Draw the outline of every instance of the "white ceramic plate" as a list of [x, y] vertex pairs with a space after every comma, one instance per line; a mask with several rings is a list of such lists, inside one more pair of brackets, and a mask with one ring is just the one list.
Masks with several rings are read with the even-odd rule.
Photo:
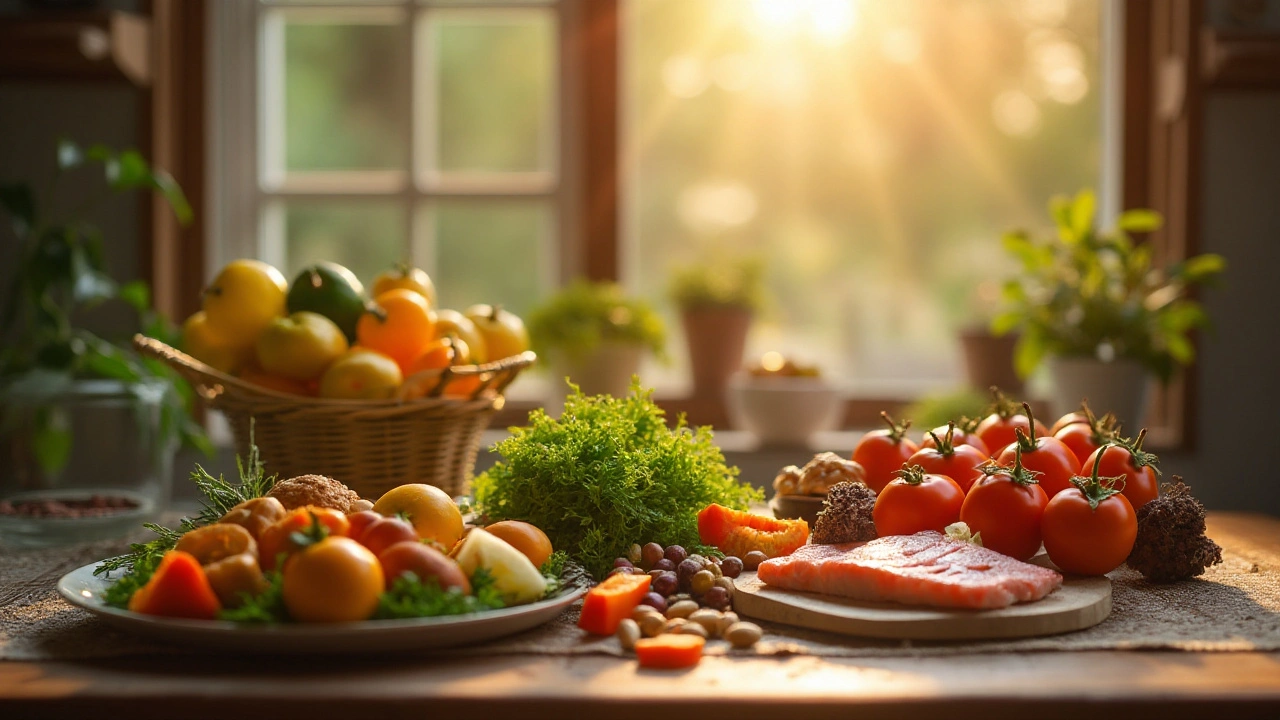
[[110, 624], [123, 630], [168, 642], [242, 652], [272, 654], [388, 652], [439, 648], [478, 643], [528, 630], [554, 618], [586, 592], [586, 588], [566, 588], [551, 598], [529, 604], [468, 615], [331, 624], [258, 625], [214, 621], [176, 619], [144, 615], [109, 606], [103, 601], [103, 594], [113, 581], [92, 574], [96, 563], [71, 571], [58, 581], [58, 592], [70, 603], [97, 615]]

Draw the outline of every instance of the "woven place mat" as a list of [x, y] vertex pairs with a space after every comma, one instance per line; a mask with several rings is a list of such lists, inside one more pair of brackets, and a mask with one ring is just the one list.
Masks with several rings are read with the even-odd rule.
[[[1123, 567], [1113, 573], [1113, 609], [1110, 618], [1093, 628], [1059, 636], [1002, 641], [934, 643], [873, 640], [838, 636], [765, 623], [766, 636], [755, 649], [731, 654], [806, 655], [833, 657], [872, 657], [942, 655], [1005, 652], [1161, 649], [1189, 651], [1280, 651], [1280, 554], [1239, 535], [1215, 528], [1211, 518], [1211, 535], [1224, 547], [1224, 563], [1208, 570], [1203, 578], [1166, 585], [1147, 584], [1137, 573]], [[127, 543], [115, 541], [65, 548], [0, 554], [0, 660], [58, 661], [205, 653], [201, 648], [162, 644], [116, 631], [88, 613], [65, 603], [54, 590], [57, 579], [75, 568], [121, 552]], [[479, 645], [433, 652], [450, 656], [483, 656], [509, 654], [575, 655], [586, 654], [624, 655], [613, 638], [591, 638], [576, 628], [577, 605], [553, 621], [531, 631]], [[710, 643], [707, 654], [730, 653], [722, 642]]]

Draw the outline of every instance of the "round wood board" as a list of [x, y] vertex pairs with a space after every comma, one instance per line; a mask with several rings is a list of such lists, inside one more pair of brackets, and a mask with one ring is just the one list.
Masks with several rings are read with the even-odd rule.
[[966, 610], [910, 606], [894, 603], [860, 601], [825, 595], [772, 588], [758, 580], [755, 572], [744, 572], [735, 581], [734, 610], [741, 616], [828, 632], [867, 637], [924, 640], [971, 640], [1028, 637], [1058, 634], [1092, 627], [1106, 618], [1111, 610], [1111, 583], [1106, 577], [1084, 578], [1066, 578], [1062, 587], [1039, 601], [993, 610]]

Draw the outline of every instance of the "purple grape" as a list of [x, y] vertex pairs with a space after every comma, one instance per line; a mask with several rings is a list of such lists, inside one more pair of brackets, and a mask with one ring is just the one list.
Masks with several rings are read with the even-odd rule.
[[676, 563], [669, 559], [664, 557], [653, 564], [653, 569], [669, 572], [674, 572], [676, 569]]
[[677, 565], [688, 557], [688, 553], [682, 546], [676, 545], [672, 545], [665, 548], [664, 557]]
[[634, 567], [629, 559], [620, 557], [615, 560], [613, 564], [614, 568], [629, 568]]
[[665, 598], [661, 595], [655, 592], [648, 592], [640, 603], [646, 605], [653, 607], [660, 612], [666, 613], [667, 607], [667, 603]]
[[742, 560], [734, 556], [728, 556], [722, 560], [720, 565], [723, 576], [731, 578], [737, 578], [741, 573], [743, 569], [743, 564]]
[[677, 578], [680, 590], [689, 591], [692, 576], [703, 570], [702, 566], [692, 559], [686, 559], [679, 564], [676, 571]]
[[641, 566], [650, 569], [654, 568], [656, 563], [664, 558], [664, 548], [657, 543], [652, 542], [643, 546], [641, 554]]
[[650, 588], [653, 592], [665, 597], [669, 596], [675, 593], [678, 588], [678, 583], [676, 574], [671, 572], [663, 572], [652, 579]]
[[713, 586], [704, 593], [701, 599], [703, 605], [714, 609], [723, 611], [728, 609], [730, 605], [730, 597], [726, 587], [718, 586]]

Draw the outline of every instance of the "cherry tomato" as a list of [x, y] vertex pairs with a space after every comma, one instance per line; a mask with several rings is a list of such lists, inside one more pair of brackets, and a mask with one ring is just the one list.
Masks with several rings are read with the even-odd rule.
[[386, 587], [390, 588], [404, 573], [411, 572], [422, 582], [426, 583], [434, 579], [442, 589], [457, 588], [465, 594], [470, 594], [472, 589], [468, 578], [456, 562], [437, 550], [416, 540], [394, 544], [379, 554], [378, 558], [383, 568]]
[[[1003, 449], [996, 459], [997, 464], [1007, 467], [1013, 466], [1016, 452], [1020, 450], [1022, 466], [1034, 473], [1038, 473], [1037, 480], [1047, 497], [1052, 497], [1058, 493], [1071, 487], [1070, 479], [1080, 473], [1080, 464], [1073, 451], [1061, 441], [1051, 436], [1039, 436], [1033, 428], [1030, 438], [1020, 428], [1015, 431], [1016, 441]], [[1026, 415], [1034, 420], [1029, 407], [1024, 403]]]
[[981, 467], [988, 457], [978, 449], [970, 445], [956, 444], [954, 437], [955, 433], [955, 425], [949, 425], [941, 436], [934, 432], [928, 436], [932, 440], [937, 437], [934, 446], [922, 447], [908, 459], [907, 464], [912, 466], [919, 465], [927, 473], [949, 477], [966, 493], [976, 480], [982, 476]]
[[1099, 477], [1099, 462], [1094, 462], [1091, 477], [1076, 477], [1072, 479], [1072, 487], [1054, 496], [1046, 505], [1041, 523], [1044, 546], [1051, 560], [1064, 572], [1082, 575], [1104, 575], [1124, 562], [1132, 550], [1137, 535], [1137, 520], [1133, 507], [1114, 485], [1119, 478]]
[[385, 550], [391, 546], [400, 542], [419, 542], [418, 535], [412, 524], [398, 517], [383, 517], [364, 528], [360, 535], [353, 538], [376, 555], [380, 555]]
[[384, 575], [377, 557], [362, 545], [346, 537], [328, 537], [297, 551], [286, 563], [283, 572], [283, 598], [291, 618], [304, 622], [349, 622], [369, 619], [377, 609], [379, 596], [384, 591]]
[[359, 541], [364, 531], [372, 524], [377, 521], [384, 519], [385, 516], [371, 510], [365, 510], [348, 514], [347, 518], [349, 525], [347, 536]]
[[1136, 511], [1158, 496], [1158, 470], [1155, 466], [1159, 459], [1153, 454], [1145, 452], [1140, 449], [1146, 433], [1145, 427], [1134, 441], [1121, 440], [1095, 451], [1085, 462], [1085, 467], [1091, 467], [1101, 459], [1099, 474], [1104, 477], [1123, 477], [1122, 492]]
[[1060, 417], [1053, 425], [1050, 429], [1049, 433], [1056, 436], [1060, 430], [1070, 425], [1083, 423], [1087, 423], [1087, 418], [1082, 411], [1072, 411]]
[[[971, 420], [967, 418], [963, 418], [956, 424], [953, 439], [954, 445], [959, 446], [966, 445], [977, 449], [985, 458], [990, 456], [990, 449], [982, 439], [976, 434], [977, 420]], [[919, 448], [938, 447], [933, 437], [935, 434], [940, 439], [948, 430], [949, 426], [940, 426], [925, 434]]]
[[945, 527], [957, 521], [965, 498], [964, 492], [954, 480], [944, 475], [928, 474], [919, 465], [909, 467], [904, 465], [893, 480], [880, 491], [873, 510], [873, 518], [879, 537], [894, 535], [909, 535], [928, 530], [943, 531]]
[[1083, 471], [1085, 461], [1099, 448], [1118, 437], [1113, 424], [1114, 417], [1109, 415], [1100, 420], [1096, 419], [1083, 423], [1074, 423], [1066, 426], [1054, 433], [1054, 437], [1070, 448], [1082, 465]]
[[[977, 426], [976, 433], [993, 453], [1016, 441], [1015, 429], [1020, 429], [1029, 434], [1032, 423], [1019, 406], [1009, 400], [996, 387], [991, 388], [994, 400], [991, 413]], [[1035, 427], [1036, 435], [1046, 435], [1050, 434], [1043, 424], [1036, 422]]]
[[1020, 449], [1016, 454], [1013, 467], [1005, 468], [992, 463], [984, 468], [984, 476], [974, 484], [965, 498], [960, 514], [960, 520], [966, 523], [974, 533], [981, 533], [984, 546], [1019, 560], [1026, 561], [1035, 555], [1041, 544], [1041, 518], [1048, 499], [1032, 475], [1021, 465]]
[[303, 547], [294, 536], [299, 533], [304, 533], [317, 523], [330, 535], [343, 536], [348, 534], [350, 526], [346, 516], [337, 510], [315, 506], [303, 506], [290, 511], [285, 517], [263, 530], [258, 541], [259, 563], [263, 570], [271, 570], [279, 568], [281, 554], [288, 557]]
[[865, 483], [877, 493], [894, 479], [894, 473], [918, 450], [918, 446], [904, 435], [911, 424], [908, 420], [899, 425], [885, 412], [881, 412], [882, 419], [888, 424], [889, 428], [870, 431], [863, 436], [853, 451], [852, 459], [864, 467], [866, 474]]

